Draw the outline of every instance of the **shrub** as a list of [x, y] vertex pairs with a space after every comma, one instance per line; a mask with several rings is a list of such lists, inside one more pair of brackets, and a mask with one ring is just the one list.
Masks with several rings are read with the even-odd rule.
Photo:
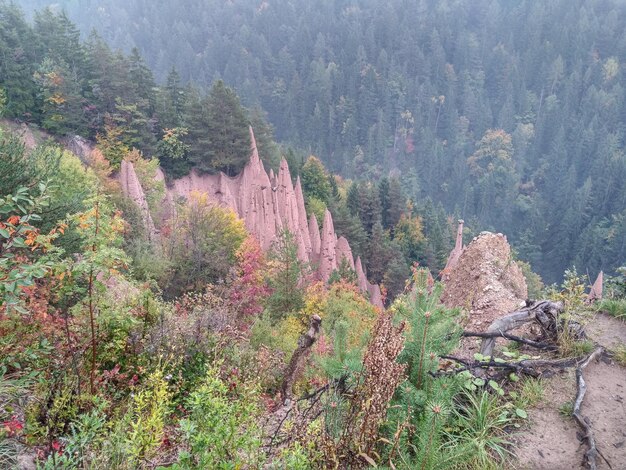
[[164, 236], [164, 252], [171, 263], [171, 267], [160, 281], [165, 297], [172, 298], [192, 290], [202, 290], [208, 283], [224, 281], [236, 260], [236, 252], [247, 235], [243, 223], [233, 211], [210, 203], [207, 195], [193, 192], [188, 203], [180, 207], [174, 220], [161, 232]]
[[165, 420], [169, 412], [171, 394], [168, 390], [168, 385], [161, 369], [157, 369], [149, 375], [145, 387], [133, 396], [130, 411], [126, 416], [130, 430], [127, 436], [128, 455], [131, 465], [152, 458], [162, 443], [164, 432]]
[[258, 397], [257, 391], [248, 384], [239, 382], [235, 377], [231, 377], [230, 382], [226, 384], [219, 376], [219, 364], [214, 364], [208, 368], [204, 381], [197, 390], [192, 393], [187, 401], [189, 415], [180, 422], [184, 449], [180, 452], [178, 462], [171, 468], [180, 469], [232, 468], [244, 466], [254, 467], [260, 463], [260, 430], [257, 424], [259, 410], [256, 404]]

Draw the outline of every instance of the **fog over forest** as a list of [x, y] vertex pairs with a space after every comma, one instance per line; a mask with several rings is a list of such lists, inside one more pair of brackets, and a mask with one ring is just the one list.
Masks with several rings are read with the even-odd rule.
[[[182, 81], [208, 87], [216, 78], [235, 88], [245, 106], [262, 108], [279, 141], [319, 157], [330, 170], [351, 178], [375, 181], [385, 175], [400, 175], [405, 191], [419, 205], [428, 197], [456, 218], [463, 217], [472, 233], [493, 230], [505, 232], [519, 255], [549, 282], [560, 280], [564, 269], [574, 266], [593, 276], [601, 269], [612, 272], [626, 256], [626, 167], [623, 144], [626, 109], [624, 91], [626, 46], [625, 1], [386, 1], [215, 1], [67, 0], [52, 3], [57, 12], [63, 7], [86, 39], [93, 28], [112, 47], [128, 52], [136, 46], [161, 84], [174, 66]], [[29, 12], [52, 2], [24, 0], [19, 3]], [[489, 130], [504, 130], [500, 136]]]
[[624, 396], [626, 371], [626, 0], [0, 0], [0, 469], [39, 470], [415, 470], [620, 469], [626, 461]]

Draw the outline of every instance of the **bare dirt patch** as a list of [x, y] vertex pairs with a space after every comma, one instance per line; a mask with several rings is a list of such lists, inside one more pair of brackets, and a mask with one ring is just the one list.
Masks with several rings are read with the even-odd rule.
[[[573, 403], [576, 393], [575, 371], [571, 369], [544, 381], [545, 392], [542, 403], [529, 411], [530, 426], [515, 436], [517, 462], [510, 464], [509, 468], [520, 469], [575, 469], [584, 468], [584, 454], [586, 447], [580, 443], [580, 430], [575, 421], [565, 413], [558, 411], [566, 408]], [[611, 468], [601, 456], [597, 459], [598, 469], [626, 469], [626, 370], [608, 358], [588, 365], [583, 374], [588, 388], [582, 407], [582, 414], [589, 418], [596, 440], [598, 449], [611, 465]], [[599, 314], [586, 325], [586, 330], [591, 339], [608, 349], [613, 348], [626, 337], [626, 324], [603, 314]]]
[[602, 313], [598, 313], [585, 325], [585, 329], [589, 337], [606, 348], [613, 349], [621, 344], [626, 346], [626, 322], [617, 319], [609, 315]]

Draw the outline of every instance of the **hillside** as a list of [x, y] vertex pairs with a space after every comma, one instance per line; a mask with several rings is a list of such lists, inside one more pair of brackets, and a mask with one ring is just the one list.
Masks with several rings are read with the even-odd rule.
[[[383, 469], [466, 470], [537, 468], [617, 469], [626, 458], [623, 393], [626, 359], [626, 164], [623, 150], [624, 4], [617, 2], [402, 1], [336, 0], [307, 3], [302, 0], [58, 1], [50, 9], [23, 12], [17, 4], [0, 0], [0, 468], [27, 470]], [[23, 0], [24, 8], [45, 4], [45, 0]], [[84, 26], [91, 21], [101, 30], [85, 34]]]
[[[64, 7], [85, 34], [94, 27], [112, 47], [128, 51], [136, 46], [163, 84], [174, 66], [185, 84], [188, 80], [206, 87], [218, 78], [235, 88], [247, 106], [261, 105], [280, 140], [318, 155], [329, 169], [351, 178], [376, 180], [390, 172], [401, 175], [406, 193], [417, 202], [427, 197], [442, 203], [447, 212], [465, 220], [474, 234], [486, 229], [506, 233], [517, 252], [550, 283], [560, 281], [563, 271], [574, 266], [594, 277], [601, 270], [612, 272], [626, 256], [625, 195], [626, 162], [623, 150], [625, 113], [626, 4], [617, 0], [561, 0], [553, 2], [487, 0], [390, 2], [363, 0], [311, 2], [305, 0], [237, 1], [232, 2], [185, 0], [177, 3], [140, 0], [54, 1], [56, 8]], [[45, 0], [24, 0], [25, 7], [42, 7], [50, 3]]]

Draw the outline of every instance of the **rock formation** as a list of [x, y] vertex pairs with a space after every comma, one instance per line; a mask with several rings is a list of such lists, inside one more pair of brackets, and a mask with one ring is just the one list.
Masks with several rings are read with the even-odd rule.
[[93, 150], [93, 145], [83, 137], [76, 135], [66, 137], [63, 141], [63, 145], [71, 152], [78, 156], [80, 160], [84, 163], [89, 162], [90, 155]]
[[362, 264], [361, 260], [359, 255], [356, 260], [355, 265], [355, 269], [357, 277], [358, 285], [361, 291], [368, 291], [368, 283]]
[[[369, 293], [372, 303], [382, 307], [382, 299], [379, 286], [370, 284], [367, 280], [359, 259], [355, 262], [348, 241], [342, 237], [338, 238], [335, 232], [331, 213], [326, 211], [321, 232], [316, 217], [312, 214], [308, 222], [300, 179], [293, 185], [288, 164], [283, 158], [277, 175], [271, 169], [269, 175], [265, 170], [259, 156], [253, 131], [250, 127], [251, 153], [250, 160], [239, 175], [232, 177], [223, 174], [200, 174], [194, 170], [189, 175], [173, 181], [166, 189], [166, 196], [163, 202], [165, 214], [173, 214], [175, 199], [188, 198], [193, 191], [206, 193], [211, 201], [231, 209], [243, 220], [248, 231], [255, 236], [264, 250], [268, 250], [281, 231], [288, 230], [294, 235], [298, 248], [298, 256], [302, 261], [309, 262], [317, 269], [317, 277], [326, 282], [344, 257], [356, 270], [361, 290]], [[147, 209], [147, 204], [131, 163], [123, 162], [120, 178], [124, 192], [137, 203], [143, 214]], [[146, 219], [146, 227], [155, 227], [151, 219]], [[159, 172], [156, 178], [163, 178], [163, 173]]]
[[321, 239], [319, 227], [317, 219], [315, 214], [311, 214], [309, 221], [308, 227], [311, 243], [311, 251], [310, 262], [315, 265], [318, 265], [320, 260], [321, 244]]
[[448, 273], [457, 263], [463, 251], [463, 229], [464, 221], [459, 219], [458, 225], [456, 241], [454, 249], [451, 252], [449, 256], [445, 267], [443, 271], [444, 273]]
[[487, 232], [483, 232], [464, 248], [456, 263], [445, 275], [443, 279], [445, 287], [442, 299], [446, 306], [466, 308], [470, 314], [470, 323], [472, 327], [479, 330], [487, 326], [495, 319], [518, 308], [527, 299], [527, 287], [522, 271], [511, 256], [511, 249], [504, 235]]
[[134, 165], [130, 161], [124, 160], [121, 163], [119, 178], [120, 184], [125, 195], [131, 199], [139, 208], [149, 239], [154, 240], [157, 234], [155, 226], [152, 219], [143, 189], [134, 169]]
[[603, 290], [603, 271], [600, 271], [588, 295], [588, 302], [592, 302], [602, 300]]
[[338, 238], [336, 245], [336, 249], [337, 265], [340, 266], [344, 258], [353, 271], [355, 268], [354, 260], [352, 252], [348, 242], [346, 238], [342, 236]]
[[322, 227], [321, 244], [320, 256], [318, 272], [322, 280], [328, 280], [331, 274], [337, 267], [337, 255], [336, 251], [337, 239], [334, 228], [331, 212], [326, 210]]

